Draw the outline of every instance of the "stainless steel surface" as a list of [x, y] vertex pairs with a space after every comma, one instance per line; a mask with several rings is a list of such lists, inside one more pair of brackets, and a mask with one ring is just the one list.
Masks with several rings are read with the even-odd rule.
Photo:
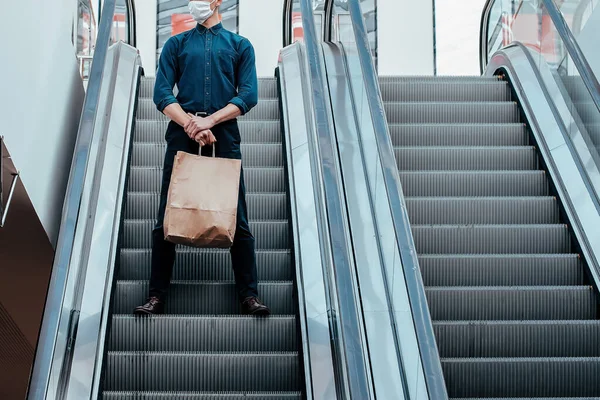
[[571, 141], [570, 134], [566, 127], [570, 116], [562, 110], [559, 102], [564, 101], [548, 67], [534, 62], [529, 50], [520, 45], [512, 45], [496, 53], [490, 61], [486, 73], [489, 77], [499, 71], [505, 71], [511, 80], [529, 121], [545, 161], [572, 225], [574, 231], [588, 265], [596, 287], [600, 287], [600, 232], [597, 228], [600, 224], [600, 206], [595, 192], [589, 179], [597, 180], [599, 175], [596, 165], [592, 162], [582, 162], [579, 153], [588, 149], [583, 143], [577, 148]]
[[136, 49], [121, 42], [108, 50], [115, 53], [116, 64], [113, 73], [113, 82], [107, 96], [113, 99], [111, 106], [106, 112], [108, 122], [104, 141], [106, 147], [101, 166], [101, 176], [94, 185], [100, 194], [92, 213], [96, 222], [89, 226], [90, 234], [84, 245], [90, 248], [87, 258], [80, 261], [89, 265], [79, 268], [85, 278], [80, 303], [76, 308], [79, 312], [77, 337], [74, 344], [72, 359], [73, 366], [67, 379], [67, 396], [74, 399], [98, 397], [99, 391], [101, 367], [104, 359], [104, 345], [106, 338], [109, 304], [111, 297], [115, 261], [118, 257], [118, 234], [121, 223], [122, 201], [126, 188], [126, 176], [128, 168], [137, 93], [141, 61]]
[[[417, 340], [421, 364], [424, 371], [423, 379], [430, 399], [442, 399], [448, 398], [426, 299], [407, 212], [402, 200], [403, 194], [394, 153], [386, 120], [386, 112], [382, 99], [376, 70], [370, 54], [368, 37], [360, 6], [357, 0], [351, 0], [348, 5], [353, 26], [357, 53], [364, 79], [365, 98], [368, 104], [371, 122], [379, 155], [379, 163], [387, 196], [387, 206], [390, 210], [392, 223], [394, 227], [396, 244], [400, 259], [396, 261], [402, 264], [403, 278], [395, 277], [393, 283], [400, 294], [402, 290], [401, 286], [405, 284]], [[415, 396], [425, 395], [416, 390]]]
[[[387, 214], [382, 218], [390, 220], [389, 207], [378, 207], [377, 199], [385, 199], [385, 194], [372, 190], [382, 178], [377, 175], [377, 161], [370, 119], [362, 117], [369, 115], [368, 103], [364, 99], [363, 79], [358, 58], [353, 52], [349, 56], [344, 53], [341, 45], [324, 44], [323, 50], [326, 65], [329, 90], [335, 121], [336, 136], [339, 153], [353, 247], [356, 263], [357, 285], [359, 289], [361, 311], [364, 316], [366, 346], [369, 350], [369, 359], [372, 371], [374, 391], [377, 397], [386, 399], [417, 398], [409, 395], [410, 389], [415, 395], [418, 372], [419, 358], [403, 361], [403, 346], [411, 346], [409, 340], [402, 343], [396, 332], [403, 329], [396, 319], [394, 298], [399, 300], [403, 294], [386, 290], [392, 288], [394, 259], [398, 259], [397, 249], [386, 245], [393, 242], [394, 230], [380, 230], [382, 221], [377, 215], [378, 211]], [[388, 277], [386, 269], [393, 272]], [[411, 345], [417, 346], [416, 339]]]
[[358, 308], [359, 300], [354, 274], [355, 266], [350, 242], [343, 190], [333, 124], [322, 51], [318, 43], [317, 32], [313, 23], [314, 19], [311, 0], [302, 0], [301, 5], [306, 51], [309, 67], [308, 75], [312, 86], [315, 128], [314, 132], [318, 150], [311, 156], [320, 158], [317, 177], [323, 180], [323, 196], [327, 211], [328, 241], [325, 252], [329, 258], [325, 264], [330, 287], [330, 304], [333, 323], [329, 326], [333, 331], [338, 382], [338, 396], [342, 398], [351, 398], [370, 399], [373, 395], [370, 366], [366, 357], [367, 353], [364, 347], [364, 325]]
[[101, 89], [108, 56], [108, 46], [113, 25], [113, 15], [115, 8], [115, 0], [106, 0], [103, 5], [103, 14], [101, 19], [94, 61], [90, 75], [90, 85], [87, 92], [80, 124], [64, 207], [52, 276], [50, 282], [42, 325], [40, 332], [28, 395], [28, 399], [60, 399], [59, 387], [64, 383], [59, 380], [71, 327], [71, 308], [73, 304], [68, 302], [73, 298], [64, 298], [73, 292], [75, 282], [78, 271], [72, 271], [70, 267], [72, 258], [77, 250], [74, 246], [76, 238], [79, 218], [85, 218], [80, 212], [80, 208], [91, 188], [85, 185], [86, 175], [94, 171], [88, 157], [99, 149], [91, 147], [94, 136], [94, 124], [99, 106], [108, 99], [101, 99]]
[[[541, 2], [531, 3], [541, 11], [547, 12], [551, 19], [552, 25], [558, 33], [563, 46], [565, 47], [569, 57], [572, 59], [575, 66], [597, 109], [600, 113], [600, 84], [578, 43], [574, 35], [554, 1], [555, 0], [542, 0]], [[490, 16], [494, 8], [502, 0], [487, 0], [482, 14], [480, 30], [480, 66], [482, 73], [486, 70], [487, 63], [491, 56], [489, 46], [490, 36], [489, 38]], [[515, 38], [518, 42], [519, 37]], [[521, 2], [520, 8], [524, 2]]]
[[309, 144], [310, 132], [314, 130], [314, 121], [312, 115], [312, 99], [307, 72], [308, 67], [303, 44], [296, 43], [282, 50], [279, 67], [280, 77], [282, 110], [284, 117], [285, 145], [288, 181], [295, 259], [304, 358], [306, 395], [308, 399], [337, 399], [337, 392], [331, 344], [333, 340], [330, 329], [329, 313], [330, 309], [327, 298], [329, 289], [326, 284], [321, 234], [324, 223], [322, 214], [323, 203], [315, 186], [318, 181], [316, 168], [309, 152], [314, 152], [314, 140]]

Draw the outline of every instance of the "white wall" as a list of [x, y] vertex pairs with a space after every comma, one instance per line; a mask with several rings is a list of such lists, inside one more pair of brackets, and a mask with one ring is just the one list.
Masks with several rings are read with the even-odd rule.
[[[4, 135], [7, 147], [21, 176], [26, 189], [52, 244], [56, 242], [68, 176], [70, 169], [84, 94], [82, 81], [79, 75], [75, 51], [71, 38], [73, 1], [69, 0], [24, 0], [8, 2], [2, 6], [2, 23], [0, 27], [0, 37], [4, 38], [2, 46], [2, 60], [0, 68], [0, 135]], [[33, 10], [42, 17], [34, 24], [22, 25], [24, 9]]]
[[255, 49], [257, 70], [258, 76], [272, 77], [277, 66], [279, 52], [283, 44], [282, 30], [283, 4], [283, 0], [240, 0], [239, 5], [239, 33], [251, 41]]
[[380, 75], [432, 75], [434, 71], [433, 42], [433, 0], [378, 0], [377, 18], [378, 26], [378, 66]]
[[479, 49], [481, 16], [486, 0], [461, 0], [459, 8], [455, 0], [436, 0], [437, 60], [437, 75], [480, 75], [480, 59]]
[[144, 0], [136, 2], [136, 12], [137, 16], [136, 20], [137, 44], [145, 74], [147, 77], [154, 77], [156, 73], [156, 65], [157, 61], [156, 57], [157, 37], [157, 0]]

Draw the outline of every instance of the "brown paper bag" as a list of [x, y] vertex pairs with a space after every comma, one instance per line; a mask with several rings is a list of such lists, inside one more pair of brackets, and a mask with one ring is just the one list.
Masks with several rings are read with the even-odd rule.
[[164, 220], [164, 228], [165, 240], [178, 244], [203, 248], [228, 248], [232, 246], [235, 233], [241, 168], [241, 160], [214, 158], [214, 147], [212, 157], [198, 156], [179, 151], [175, 157]]

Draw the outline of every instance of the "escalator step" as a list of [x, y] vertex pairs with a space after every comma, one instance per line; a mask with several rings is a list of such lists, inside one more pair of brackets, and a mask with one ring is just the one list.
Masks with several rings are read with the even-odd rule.
[[586, 321], [483, 321], [433, 322], [439, 351], [441, 357], [582, 357], [600, 357], [600, 321], [596, 320]]
[[438, 225], [449, 224], [555, 224], [559, 222], [559, 211], [556, 197], [468, 197], [464, 198], [452, 197], [445, 198], [441, 197], [408, 197], [406, 203], [411, 224], [434, 224]]
[[300, 400], [303, 398], [301, 392], [209, 392], [103, 392], [103, 400]]
[[474, 76], [430, 76], [421, 75], [417, 76], [380, 76], [379, 79], [380, 84], [411, 82], [411, 83], [415, 82], [444, 84], [451, 83], [461, 83], [464, 85], [478, 85], [484, 83], [492, 83], [501, 81], [501, 78], [497, 76], [490, 77]]
[[[287, 219], [287, 206], [285, 193], [255, 193], [253, 194], [247, 194], [246, 198], [249, 218], [255, 220], [280, 220]], [[160, 199], [159, 193], [128, 193], [127, 204], [125, 218], [130, 219], [152, 219], [156, 217]]]
[[[252, 144], [273, 143], [281, 143], [282, 139], [281, 132], [281, 126], [279, 120], [271, 121], [253, 121], [241, 119], [238, 122], [242, 143]], [[165, 136], [168, 124], [167, 121], [144, 120], [136, 122], [135, 135], [135, 141], [145, 143], [165, 143]]]
[[298, 353], [196, 353], [192, 352], [178, 353], [156, 352], [109, 352], [107, 358], [107, 368], [105, 390], [114, 391], [131, 391], [135, 390], [152, 391], [266, 391], [297, 391], [300, 386], [300, 365]]
[[467, 85], [460, 81], [446, 82], [430, 81], [432, 82], [406, 81], [402, 82], [382, 81], [380, 85], [383, 101], [398, 101], [407, 102], [430, 101], [459, 102], [474, 101], [485, 102], [496, 101], [500, 102], [505, 101], [510, 101], [512, 94], [508, 82], [502, 81], [494, 81], [490, 82], [480, 81], [474, 84]]
[[[229, 250], [205, 249], [196, 249], [185, 247], [177, 247], [176, 254], [176, 259], [173, 271], [173, 280], [217, 281], [221, 280], [230, 281], [234, 280], [230, 254]], [[260, 281], [277, 281], [292, 280], [294, 271], [292, 265], [292, 257], [290, 250], [260, 250], [256, 252], [258, 276]], [[125, 280], [149, 280], [150, 276], [152, 250], [148, 249], [123, 249], [121, 253], [121, 263], [119, 273], [119, 278]]]
[[[275, 78], [260, 78], [258, 82], [259, 94], [259, 99], [266, 98], [277, 98], [277, 82]], [[153, 96], [155, 80], [154, 78], [149, 78], [145, 77], [141, 79], [140, 90], [139, 96], [143, 98], [152, 98]]]
[[393, 145], [398, 146], [507, 146], [526, 145], [528, 141], [527, 127], [523, 124], [517, 123], [515, 124], [455, 124], [451, 125], [431, 124], [390, 124], [389, 127]]
[[241, 316], [214, 317], [206, 316], [181, 316], [167, 315], [142, 318], [123, 315], [118, 315], [113, 317], [110, 347], [111, 351], [187, 351], [200, 352], [204, 351], [219, 352], [284, 352], [297, 350], [296, 320], [295, 316], [275, 316], [265, 319]]
[[562, 397], [593, 396], [600, 393], [600, 379], [596, 379], [600, 373], [600, 358], [487, 358], [483, 359], [442, 359], [442, 365], [446, 379], [449, 395], [453, 397], [491, 397], [495, 398], [510, 397]]
[[441, 124], [464, 123], [515, 123], [520, 122], [519, 110], [516, 103], [508, 102], [474, 102], [462, 103], [458, 102], [444, 103], [405, 103], [389, 102], [385, 104], [385, 112], [390, 123], [434, 123]]
[[[166, 314], [213, 315], [239, 314], [241, 309], [236, 293], [234, 282], [209, 282], [173, 281], [169, 291], [169, 300], [166, 304]], [[295, 314], [292, 282], [260, 282], [259, 287], [260, 297], [271, 309], [274, 314], [285, 315]], [[130, 314], [147, 296], [149, 286], [148, 281], [118, 281], [115, 289], [114, 314]]]
[[[243, 120], [279, 120], [279, 104], [278, 100], [272, 99], [266, 100], [262, 99], [250, 112], [243, 116]], [[168, 118], [162, 113], [157, 110], [155, 105], [151, 99], [138, 99], [137, 118], [141, 120], [153, 120], [168, 121]]]
[[422, 197], [437, 196], [533, 196], [547, 196], [549, 192], [548, 180], [544, 171], [465, 171], [447, 172], [441, 171], [429, 172], [400, 172], [400, 178], [405, 196], [418, 196]]
[[411, 225], [417, 252], [421, 254], [537, 254], [568, 253], [572, 250], [570, 237], [567, 225]]
[[493, 320], [576, 320], [594, 319], [596, 315], [596, 302], [594, 293], [592, 288], [587, 286], [562, 287], [446, 287], [426, 288], [426, 292], [432, 319], [436, 321]]
[[469, 171], [484, 170], [532, 170], [538, 168], [537, 156], [535, 148], [523, 146], [517, 147], [401, 147], [395, 149], [397, 164], [400, 171], [424, 171], [465, 170]]
[[[244, 168], [244, 176], [246, 189], [248, 193], [285, 192], [286, 189], [284, 181], [284, 168]], [[162, 179], [162, 167], [131, 167], [129, 186], [129, 192], [146, 192], [159, 193]]]
[[[255, 238], [256, 244], [256, 249], [264, 250], [277, 249], [289, 249], [289, 241], [288, 220], [281, 221], [250, 221], [250, 228]], [[155, 224], [155, 220], [126, 220], [124, 223], [123, 248], [136, 249], [150, 248], [152, 244], [152, 230]]]
[[419, 262], [425, 286], [534, 286], [538, 285], [551, 286], [573, 286], [585, 284], [584, 269], [580, 258], [577, 254], [503, 255], [445, 255], [419, 255]]
[[[242, 160], [244, 167], [283, 167], [283, 154], [281, 144], [241, 144]], [[166, 150], [166, 142], [161, 144], [145, 143], [134, 143], [133, 150], [131, 166], [151, 167], [162, 166]]]

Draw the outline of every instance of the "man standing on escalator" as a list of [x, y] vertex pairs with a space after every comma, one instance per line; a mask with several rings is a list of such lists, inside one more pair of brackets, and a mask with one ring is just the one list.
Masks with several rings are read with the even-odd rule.
[[[246, 113], [258, 103], [258, 81], [256, 71], [254, 49], [248, 40], [223, 28], [218, 10], [223, 0], [189, 0], [189, 11], [198, 25], [191, 30], [170, 38], [165, 44], [160, 58], [154, 91], [154, 104], [171, 120], [165, 136], [167, 143], [157, 223], [153, 231], [152, 266], [149, 297], [146, 303], [136, 308], [134, 314], [163, 314], [167, 291], [170, 283], [175, 259], [175, 245], [164, 240], [163, 222], [174, 158], [178, 150], [197, 155], [200, 145], [204, 155], [211, 155], [211, 145], [215, 146], [217, 157], [241, 159], [240, 136], [236, 118]], [[231, 252], [237, 292], [245, 314], [267, 315], [271, 312], [258, 298], [255, 241], [248, 224], [243, 173], [240, 184], [236, 232]], [[173, 94], [173, 89], [176, 84], [178, 89], [177, 98]]]

